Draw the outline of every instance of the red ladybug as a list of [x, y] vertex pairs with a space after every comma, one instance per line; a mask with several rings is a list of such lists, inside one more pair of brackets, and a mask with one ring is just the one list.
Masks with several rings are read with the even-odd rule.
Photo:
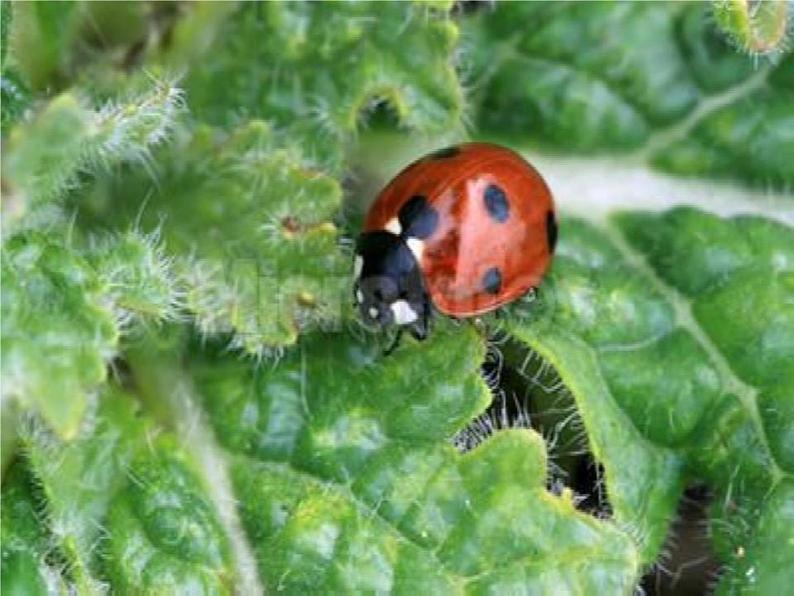
[[417, 160], [402, 171], [385, 187], [369, 210], [356, 250], [354, 295], [363, 320], [383, 326], [397, 325], [408, 329], [416, 339], [427, 337], [431, 305], [443, 314], [457, 318], [469, 317], [489, 312], [520, 297], [538, 285], [551, 260], [557, 236], [557, 227], [552, 196], [545, 182], [536, 170], [515, 152], [497, 145], [484, 143], [468, 143], [442, 149]]

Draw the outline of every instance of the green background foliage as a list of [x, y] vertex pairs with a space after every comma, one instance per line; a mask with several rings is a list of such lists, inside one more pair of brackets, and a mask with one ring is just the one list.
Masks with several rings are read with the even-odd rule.
[[[794, 204], [794, 54], [787, 51], [788, 3], [772, 1], [756, 6], [720, 0], [710, 4], [666, 3], [242, 3], [2, 3], [2, 590], [10, 594], [77, 593], [387, 592], [402, 593], [632, 593], [645, 574], [662, 564], [685, 488], [704, 485], [712, 496], [706, 520], [721, 593], [780, 594], [794, 579]], [[468, 138], [501, 141], [533, 157], [557, 194], [561, 237], [551, 272], [535, 296], [473, 323], [436, 319], [428, 342], [407, 340], [387, 358], [386, 337], [363, 330], [350, 306], [351, 242], [377, 188], [421, 151]], [[503, 391], [530, 396], [529, 411], [492, 418]], [[587, 453], [599, 476], [583, 495], [577, 448]], [[585, 204], [564, 178], [573, 162]], [[626, 197], [625, 172], [643, 172]], [[656, 196], [660, 188], [686, 189], [682, 197]]]

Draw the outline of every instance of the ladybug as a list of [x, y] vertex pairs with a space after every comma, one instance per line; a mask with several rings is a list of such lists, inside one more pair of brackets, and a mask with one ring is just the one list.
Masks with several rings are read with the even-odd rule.
[[396, 325], [421, 340], [427, 337], [432, 309], [454, 318], [466, 318], [490, 312], [522, 296], [536, 287], [550, 264], [557, 237], [557, 225], [551, 192], [539, 173], [517, 153], [504, 147], [486, 143], [466, 143], [432, 152], [407, 166], [381, 192], [367, 213], [362, 234], [357, 243], [354, 267], [354, 296], [363, 321], [385, 327]]

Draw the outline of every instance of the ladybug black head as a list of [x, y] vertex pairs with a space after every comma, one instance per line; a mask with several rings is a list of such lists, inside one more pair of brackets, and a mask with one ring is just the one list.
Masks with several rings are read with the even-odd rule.
[[423, 339], [427, 336], [430, 305], [424, 285], [421, 270], [413, 254], [403, 239], [387, 231], [377, 231], [362, 234], [359, 239], [356, 252], [354, 294], [361, 316], [365, 322], [376, 323], [382, 327], [393, 325], [406, 326], [416, 339]]

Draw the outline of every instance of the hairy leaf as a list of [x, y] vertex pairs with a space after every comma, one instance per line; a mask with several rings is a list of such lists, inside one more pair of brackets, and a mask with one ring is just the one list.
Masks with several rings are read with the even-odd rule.
[[[671, 447], [684, 440], [693, 430], [704, 407], [714, 396], [717, 375], [706, 370], [702, 373], [704, 392], [695, 387], [691, 392], [666, 391], [670, 382], [659, 378], [674, 366], [658, 366], [660, 354], [678, 354], [679, 348], [700, 355], [692, 339], [676, 327], [674, 308], [637, 273], [604, 234], [578, 220], [563, 220], [560, 231], [560, 241], [551, 278], [541, 289], [540, 305], [533, 304], [528, 321], [509, 324], [508, 330], [551, 363], [573, 395], [595, 459], [604, 466], [606, 485], [615, 518], [640, 540], [645, 562], [654, 560], [667, 533], [683, 484], [683, 458]], [[668, 425], [651, 429], [644, 421], [650, 407], [658, 410]], [[666, 350], [652, 341], [664, 339]], [[647, 440], [649, 431], [659, 444]], [[663, 389], [663, 396], [653, 395]], [[671, 403], [677, 399], [685, 403]]]
[[[205, 50], [191, 57], [184, 47], [176, 44], [171, 62], [179, 60], [196, 64], [185, 83], [194, 113], [200, 118], [218, 125], [250, 118], [266, 118], [287, 131], [289, 137], [302, 140], [306, 154], [338, 169], [346, 141], [357, 132], [363, 112], [381, 101], [386, 101], [403, 127], [432, 134], [458, 125], [463, 103], [461, 89], [451, 62], [458, 29], [447, 17], [448, 8], [439, 3], [364, 2], [344, 4], [308, 3], [274, 3], [246, 4], [213, 33], [215, 40], [224, 40], [218, 51], [206, 52], [206, 47], [193, 46], [192, 51]], [[182, 26], [194, 27], [190, 19]], [[204, 10], [196, 18], [204, 18]]]
[[87, 406], [89, 393], [106, 379], [106, 364], [116, 353], [119, 335], [131, 321], [156, 321], [172, 317], [176, 295], [169, 274], [169, 266], [151, 240], [134, 233], [104, 241], [92, 251], [81, 254], [71, 246], [37, 232], [16, 235], [7, 242], [2, 253], [3, 298], [2, 303], [2, 392], [4, 400], [19, 400], [24, 407], [38, 411], [61, 436], [70, 437], [75, 435]]
[[29, 471], [22, 461], [15, 461], [8, 472], [4, 475], [2, 493], [2, 543], [0, 559], [0, 587], [4, 594], [25, 595], [46, 595], [51, 582], [58, 588], [58, 573], [46, 560], [49, 549], [43, 516], [39, 510], [40, 500], [34, 496], [35, 490]]
[[733, 39], [744, 50], [751, 53], [763, 54], [778, 51], [785, 46], [790, 12], [790, 4], [782, 0], [753, 4], [744, 0], [713, 0], [715, 18], [720, 25]]
[[[184, 81], [194, 117], [220, 125], [243, 120], [230, 135], [198, 124], [172, 147], [158, 153], [154, 172], [138, 170], [133, 177], [106, 178], [96, 191], [98, 201], [89, 205], [103, 225], [118, 225], [119, 215], [161, 234], [183, 282], [185, 303], [203, 334], [230, 334], [232, 345], [258, 355], [276, 353], [295, 342], [302, 330], [337, 325], [347, 296], [348, 259], [337, 251], [337, 231], [332, 221], [341, 206], [341, 185], [317, 166], [336, 171], [365, 108], [387, 99], [403, 125], [425, 133], [456, 125], [462, 100], [451, 62], [456, 30], [443, 8], [419, 4], [412, 6], [397, 3], [342, 5], [268, 3], [242, 7], [198, 6], [174, 27], [174, 42], [158, 58], [173, 68], [192, 66]], [[185, 46], [195, 28], [204, 26], [207, 39], [226, 39], [221, 51], [206, 53], [209, 43]], [[406, 48], [405, 58], [390, 50], [396, 43]], [[269, 124], [248, 118], [252, 116], [267, 117]]]
[[87, 406], [86, 391], [104, 381], [106, 360], [113, 354], [118, 338], [118, 332], [112, 312], [102, 299], [101, 287], [95, 273], [86, 261], [66, 248], [39, 235], [16, 236], [7, 242], [2, 253], [3, 298], [2, 303], [2, 387], [4, 400], [19, 399], [23, 405], [41, 412], [45, 419], [64, 436], [74, 436]]
[[79, 173], [108, 167], [122, 161], [146, 161], [152, 147], [162, 142], [173, 123], [181, 104], [181, 92], [169, 84], [161, 83], [145, 95], [126, 101], [108, 104], [96, 111], [89, 109], [74, 94], [66, 93], [54, 98], [33, 119], [14, 128], [9, 135], [7, 152], [4, 146], [3, 175], [4, 191], [3, 214], [4, 232], [13, 230], [22, 216], [32, 212], [26, 219], [36, 221], [36, 209], [60, 197], [70, 188], [76, 185]]
[[[192, 312], [201, 331], [208, 334], [232, 333], [232, 344], [258, 355], [295, 342], [299, 331], [339, 320], [341, 299], [347, 300], [349, 260], [338, 251], [336, 228], [330, 220], [340, 207], [342, 192], [336, 180], [310, 166], [296, 147], [283, 145], [267, 124], [253, 120], [226, 136], [211, 127], [201, 127], [156, 155], [163, 169], [155, 179], [143, 172], [124, 178], [122, 185], [109, 178], [110, 188], [102, 188], [105, 204], [96, 203], [99, 219], [136, 223], [145, 229], [158, 229], [168, 254], [176, 258], [174, 266], [181, 280], [185, 306]], [[141, 208], [136, 201], [141, 197], [149, 197]]]
[[[234, 575], [230, 569], [230, 551], [213, 507], [206, 497], [206, 489], [173, 436], [160, 435], [151, 422], [136, 415], [131, 397], [117, 390], [105, 392], [95, 413], [97, 421], [67, 445], [34, 423], [24, 436], [26, 458], [40, 494], [36, 499], [21, 492], [25, 485], [14, 478], [9, 478], [9, 490], [4, 488], [4, 503], [12, 503], [14, 515], [8, 526], [21, 533], [31, 515], [25, 507], [38, 512], [39, 521], [46, 519], [50, 553], [63, 559], [65, 574], [80, 593], [101, 593], [108, 584], [123, 591], [167, 591], [170, 593], [228, 593]], [[32, 581], [41, 561], [28, 561], [31, 558], [23, 545], [17, 546], [15, 565], [4, 572], [4, 582]], [[39, 575], [46, 573], [46, 569], [38, 568]]]

